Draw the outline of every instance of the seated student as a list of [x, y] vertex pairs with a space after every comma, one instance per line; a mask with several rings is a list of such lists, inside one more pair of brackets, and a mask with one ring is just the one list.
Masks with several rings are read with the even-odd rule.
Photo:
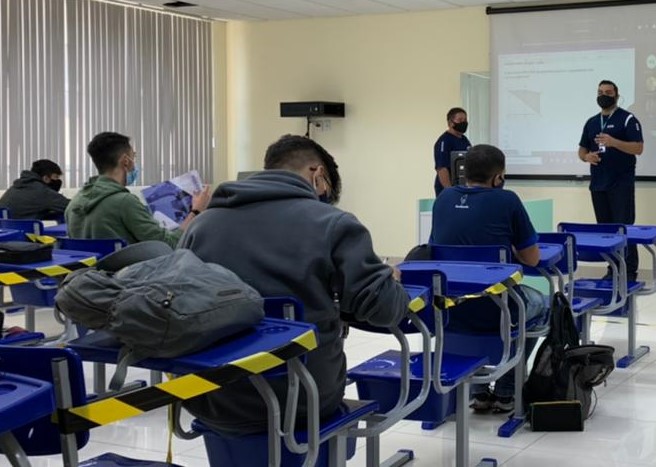
[[[539, 262], [540, 256], [536, 233], [527, 213], [519, 198], [514, 192], [503, 189], [505, 169], [505, 155], [497, 147], [481, 144], [471, 148], [465, 159], [465, 169], [466, 185], [448, 188], [436, 199], [433, 208], [431, 243], [446, 245], [506, 245], [520, 263], [533, 267]], [[471, 405], [474, 410], [488, 410], [492, 408], [498, 413], [513, 410], [514, 372], [510, 371], [496, 381], [493, 395], [486, 385], [472, 385], [473, 401]], [[493, 332], [499, 330], [499, 314], [475, 313], [475, 309], [481, 305], [471, 301], [460, 306], [468, 308], [468, 313], [450, 313], [450, 327], [477, 332]], [[539, 316], [544, 316], [547, 311], [542, 293], [530, 287], [521, 285], [516, 289], [525, 301], [527, 322]], [[525, 353], [527, 357], [535, 345], [537, 339], [526, 339]]]
[[[179, 247], [190, 249], [204, 261], [218, 263], [232, 270], [264, 296], [294, 296], [304, 303], [306, 320], [317, 325], [319, 347], [308, 354], [307, 366], [318, 386], [321, 418], [334, 414], [343, 399], [346, 377], [346, 360], [343, 347], [341, 314], [379, 326], [388, 326], [398, 322], [406, 313], [408, 302], [407, 294], [395, 278], [398, 272], [383, 264], [374, 252], [369, 232], [354, 216], [331, 205], [339, 200], [341, 181], [334, 158], [322, 147], [306, 137], [285, 135], [266, 150], [263, 170], [242, 181], [222, 183], [215, 192], [206, 212], [191, 225], [182, 238]], [[236, 435], [266, 431], [267, 412], [263, 401], [251, 384], [245, 381], [188, 401], [185, 407], [219, 433]], [[284, 408], [287, 383], [283, 378], [270, 381]], [[302, 420], [307, 412], [302, 397], [299, 402], [299, 416]]]
[[20, 178], [16, 179], [13, 184], [3, 195], [0, 199], [0, 207], [7, 208], [12, 219], [54, 219], [62, 216], [70, 200], [58, 192], [62, 185], [62, 171], [59, 165], [50, 160], [42, 159], [34, 162], [30, 170], [22, 170]]
[[191, 212], [178, 229], [170, 231], [160, 226], [144, 204], [125, 187], [136, 181], [138, 172], [136, 164], [136, 153], [132, 147], [128, 137], [117, 133], [106, 132], [96, 135], [88, 145], [87, 150], [100, 175], [92, 177], [72, 200], [65, 212], [68, 232], [70, 237], [95, 239], [112, 238], [122, 238], [130, 244], [148, 240], [161, 240], [175, 248], [182, 233], [196, 216], [205, 209], [209, 200], [209, 187], [193, 196]]

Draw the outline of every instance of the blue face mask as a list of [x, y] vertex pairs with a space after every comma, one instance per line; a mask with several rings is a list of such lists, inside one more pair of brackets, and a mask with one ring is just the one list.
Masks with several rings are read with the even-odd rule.
[[126, 185], [130, 186], [134, 184], [138, 180], [140, 175], [140, 171], [139, 167], [135, 165], [133, 169], [127, 173], [126, 178]]

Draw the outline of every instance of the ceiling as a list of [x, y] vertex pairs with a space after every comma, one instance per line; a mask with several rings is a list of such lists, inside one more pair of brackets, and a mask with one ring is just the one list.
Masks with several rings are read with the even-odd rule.
[[[398, 13], [475, 6], [483, 6], [499, 3], [513, 3], [513, 0], [185, 0], [198, 6], [171, 9], [167, 7], [164, 8], [182, 13], [224, 20], [238, 20], [255, 21], [347, 16]], [[160, 7], [171, 0], [134, 0], [141, 5]]]

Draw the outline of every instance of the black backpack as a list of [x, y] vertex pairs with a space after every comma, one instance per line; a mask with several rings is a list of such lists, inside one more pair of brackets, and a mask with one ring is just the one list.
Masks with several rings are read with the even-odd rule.
[[604, 382], [614, 368], [614, 347], [602, 345], [579, 345], [578, 331], [575, 325], [569, 302], [561, 292], [556, 292], [552, 300], [551, 311], [550, 331], [537, 352], [533, 367], [523, 390], [523, 396], [525, 407], [535, 402], [567, 401], [578, 400], [581, 404], [583, 419], [589, 418], [593, 388]]

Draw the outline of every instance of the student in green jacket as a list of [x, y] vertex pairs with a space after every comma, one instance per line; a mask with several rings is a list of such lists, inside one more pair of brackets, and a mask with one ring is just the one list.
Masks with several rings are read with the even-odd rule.
[[209, 200], [209, 187], [193, 196], [191, 212], [177, 229], [170, 231], [160, 226], [144, 204], [125, 187], [138, 179], [138, 169], [136, 163], [136, 153], [130, 143], [129, 137], [114, 132], [104, 132], [95, 136], [89, 144], [87, 150], [100, 175], [92, 177], [72, 200], [65, 211], [65, 215], [69, 236], [73, 238], [101, 239], [106, 238], [122, 238], [130, 244], [148, 240], [159, 240], [175, 247], [183, 232], [196, 215], [205, 210]]

